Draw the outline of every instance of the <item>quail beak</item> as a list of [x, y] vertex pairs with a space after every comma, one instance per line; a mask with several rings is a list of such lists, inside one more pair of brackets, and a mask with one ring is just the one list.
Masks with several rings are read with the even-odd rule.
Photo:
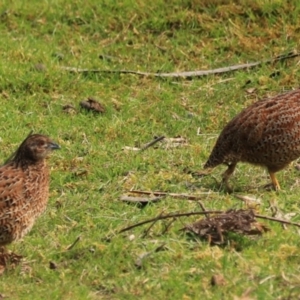
[[61, 148], [59, 145], [53, 142], [49, 143], [49, 148], [52, 150], [56, 150]]

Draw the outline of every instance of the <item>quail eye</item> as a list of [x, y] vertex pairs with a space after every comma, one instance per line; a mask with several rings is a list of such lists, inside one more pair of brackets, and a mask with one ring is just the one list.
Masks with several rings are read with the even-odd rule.
[[31, 145], [33, 148], [38, 147], [42, 147], [46, 144], [45, 143], [44, 141], [37, 141], [31, 144]]

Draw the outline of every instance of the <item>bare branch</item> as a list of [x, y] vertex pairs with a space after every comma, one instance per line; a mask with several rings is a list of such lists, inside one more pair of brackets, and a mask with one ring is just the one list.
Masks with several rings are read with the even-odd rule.
[[193, 201], [198, 201], [203, 198], [202, 197], [197, 195], [179, 194], [175, 193], [170, 193], [157, 191], [151, 192], [153, 191], [146, 191], [134, 190], [130, 190], [129, 193], [135, 194], [146, 195], [163, 196], [169, 196], [175, 198], [181, 198]]
[[178, 213], [173, 213], [165, 215], [163, 215], [161, 214], [154, 218], [143, 221], [136, 224], [134, 224], [125, 228], [121, 229], [118, 233], [121, 233], [132, 229], [152, 222], [156, 222], [159, 220], [161, 220], [171, 218], [175, 218], [179, 217], [196, 215], [211, 214], [213, 213], [218, 214], [224, 213], [224, 211], [206, 211], [204, 212], [196, 212]]
[[159, 136], [161, 137], [158, 137], [153, 140], [145, 145], [141, 148], [141, 151], [143, 151], [152, 146], [158, 142], [164, 139], [165, 137], [163, 136]]
[[[154, 222], [155, 224], [158, 220], [162, 220], [170, 218], [174, 218], [192, 216], [197, 215], [218, 214], [223, 214], [227, 212], [223, 211], [219, 211], [215, 210], [217, 211], [206, 211], [196, 212], [176, 213], [172, 213], [165, 215], [161, 214], [154, 218], [143, 221], [136, 224], [134, 224], [125, 228], [121, 229], [118, 233], [121, 233], [146, 224]], [[299, 223], [292, 222], [285, 220], [275, 218], [257, 214], [254, 214], [254, 217], [268, 220], [281, 223], [295, 226], [300, 227]]]
[[289, 52], [290, 53], [277, 56], [274, 58], [269, 59], [250, 63], [234, 65], [232, 66], [208, 70], [188, 71], [183, 72], [163, 73], [159, 73], [143, 72], [131, 70], [111, 70], [89, 69], [85, 69], [65, 66], [61, 66], [61, 69], [74, 73], [81, 73], [88, 74], [86, 73], [120, 74], [132, 74], [142, 76], [154, 77], [165, 78], [189, 78], [206, 76], [211, 75], [220, 74], [245, 69], [253, 68], [260, 65], [273, 63], [279, 61], [288, 59], [300, 56], [300, 53]]
[[121, 201], [135, 203], [142, 203], [144, 204], [152, 202], [157, 202], [161, 200], [164, 196], [148, 197], [149, 198], [143, 197], [145, 198], [139, 197], [133, 197], [125, 195], [122, 195], [120, 199]]
[[66, 248], [66, 250], [70, 250], [81, 240], [81, 236], [78, 236], [73, 243]]
[[198, 203], [200, 207], [205, 214], [205, 216], [208, 220], [210, 218], [209, 214], [208, 214], [204, 205], [201, 201], [198, 201]]
[[162, 211], [158, 217], [157, 217], [155, 221], [153, 221], [151, 225], [144, 231], [143, 237], [146, 237], [149, 232], [151, 229], [156, 223], [156, 222], [160, 220], [160, 216], [164, 215], [163, 214], [163, 213]]
[[300, 223], [293, 222], [281, 219], [280, 219], [273, 217], [266, 216], [257, 214], [255, 214], [255, 217], [258, 218], [264, 219], [272, 221], [277, 222], [284, 224], [291, 225], [298, 227], [300, 227]]

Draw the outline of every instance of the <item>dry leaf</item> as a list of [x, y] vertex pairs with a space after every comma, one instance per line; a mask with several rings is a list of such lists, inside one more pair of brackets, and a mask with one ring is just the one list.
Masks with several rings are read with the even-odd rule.
[[249, 94], [251, 94], [255, 92], [256, 90], [256, 88], [250, 88], [246, 89], [246, 92]]
[[221, 274], [216, 274], [212, 276], [211, 281], [211, 285], [214, 286], [222, 286], [226, 284], [226, 281], [223, 275]]
[[293, 212], [288, 213], [284, 214], [284, 218], [282, 219], [290, 221], [291, 219], [297, 215], [297, 213]]
[[118, 111], [120, 111], [123, 104], [123, 103], [120, 102], [115, 99], [112, 99], [111, 101], [113, 104], [114, 108]]
[[72, 114], [76, 112], [76, 110], [74, 106], [70, 104], [67, 104], [62, 107], [64, 113]]
[[45, 65], [41, 63], [37, 63], [39, 64], [35, 64], [32, 69], [39, 72], [45, 72], [47, 70]]
[[55, 262], [51, 261], [49, 263], [49, 267], [52, 271], [53, 270], [57, 269], [57, 264]]
[[254, 209], [258, 207], [262, 202], [263, 201], [259, 198], [254, 197], [252, 196], [244, 195], [234, 194], [235, 197], [243, 201], [247, 206], [247, 208], [252, 208]]
[[80, 102], [80, 106], [85, 109], [90, 110], [97, 113], [104, 113], [105, 111], [105, 109], [103, 105], [93, 98], [92, 97], [88, 97], [88, 99]]
[[165, 137], [162, 141], [163, 148], [167, 149], [180, 147], [187, 146], [188, 144], [187, 139], [180, 136], [179, 137], [171, 138], [167, 138]]
[[123, 150], [138, 151], [140, 151], [142, 149], [135, 147], [124, 146], [122, 149]]

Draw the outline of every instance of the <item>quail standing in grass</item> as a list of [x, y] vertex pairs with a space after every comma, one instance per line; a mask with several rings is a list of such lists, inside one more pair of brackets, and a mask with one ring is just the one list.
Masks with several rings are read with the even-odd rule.
[[210, 170], [220, 164], [226, 164], [229, 168], [222, 174], [224, 184], [229, 192], [228, 178], [232, 175], [238, 162], [246, 162], [266, 167], [270, 176], [272, 184], [275, 190], [279, 190], [280, 186], [274, 174], [281, 170], [294, 160], [300, 156], [300, 89], [284, 93], [271, 98], [256, 102], [242, 111], [229, 122], [222, 131], [204, 167], [206, 169]]
[[49, 194], [49, 172], [46, 161], [47, 156], [54, 150], [60, 148], [57, 144], [52, 141], [47, 136], [38, 134], [30, 134], [22, 143], [17, 150], [4, 165], [0, 167], [0, 246], [3, 246], [21, 238], [30, 231], [37, 217], [41, 215], [46, 208]]

